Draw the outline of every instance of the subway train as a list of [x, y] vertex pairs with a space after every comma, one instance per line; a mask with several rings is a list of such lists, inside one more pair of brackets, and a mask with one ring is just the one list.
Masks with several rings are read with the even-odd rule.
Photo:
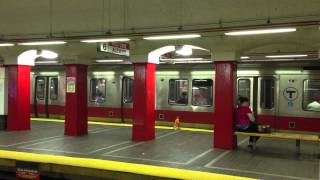
[[[259, 124], [267, 124], [277, 130], [288, 130], [312, 132], [320, 132], [320, 75], [319, 66], [308, 66], [289, 64], [238, 64], [237, 73], [237, 86], [235, 94], [235, 105], [237, 96], [249, 97], [251, 106]], [[213, 64], [200, 64], [196, 65], [180, 64], [169, 65], [163, 64], [157, 66], [156, 75], [156, 108], [155, 119], [158, 124], [172, 124], [178, 116], [183, 126], [212, 128], [215, 120], [214, 111], [214, 97], [215, 73]], [[128, 122], [132, 121], [133, 65], [89, 65], [88, 70], [88, 112], [89, 120], [95, 121], [118, 122]], [[32, 69], [31, 78], [31, 108], [33, 117], [63, 118], [64, 112], [66, 79], [63, 66], [37, 66]]]

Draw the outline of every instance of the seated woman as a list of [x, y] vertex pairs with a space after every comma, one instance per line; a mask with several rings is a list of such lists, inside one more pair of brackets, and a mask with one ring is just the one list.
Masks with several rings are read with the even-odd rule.
[[[235, 119], [236, 117], [236, 129], [237, 131], [246, 132], [258, 132], [258, 127], [253, 114], [250, 108], [249, 107], [249, 99], [246, 97], [239, 97], [239, 104], [236, 110]], [[259, 138], [260, 137], [250, 136], [249, 142], [249, 146], [251, 149]]]

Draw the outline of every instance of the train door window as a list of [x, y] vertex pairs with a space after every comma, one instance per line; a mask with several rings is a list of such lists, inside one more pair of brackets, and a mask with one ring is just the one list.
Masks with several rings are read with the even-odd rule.
[[274, 79], [261, 79], [260, 83], [261, 83], [260, 100], [260, 107], [264, 109], [272, 109], [274, 106], [274, 88], [275, 84]]
[[132, 103], [133, 99], [133, 79], [126, 77], [125, 77], [123, 81], [123, 102], [126, 103]]
[[319, 111], [320, 113], [320, 80], [304, 80], [304, 84], [303, 103], [303, 109], [309, 111]]
[[58, 78], [54, 77], [52, 79], [51, 77], [50, 84], [50, 100], [57, 100], [58, 98]]
[[194, 79], [192, 82], [192, 105], [197, 106], [212, 106], [212, 95], [213, 81], [210, 79]]
[[187, 105], [188, 103], [188, 80], [182, 79], [170, 79], [169, 82], [169, 104]]
[[250, 79], [239, 79], [238, 82], [238, 96], [245, 97], [249, 98], [249, 102], [250, 100], [250, 93], [251, 95], [250, 88]]
[[45, 96], [45, 77], [37, 77], [36, 80], [36, 96], [38, 100], [44, 100]]
[[101, 103], [105, 102], [106, 96], [106, 80], [104, 79], [91, 79], [90, 82], [90, 99], [92, 102]]

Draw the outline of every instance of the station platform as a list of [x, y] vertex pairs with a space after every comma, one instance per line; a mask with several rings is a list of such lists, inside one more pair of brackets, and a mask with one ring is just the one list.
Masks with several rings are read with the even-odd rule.
[[2, 171], [15, 171], [16, 162], [32, 162], [38, 164], [39, 171], [49, 177], [67, 179], [99, 179], [103, 178], [112, 179], [251, 179], [319, 179], [319, 161], [317, 157], [318, 147], [315, 143], [301, 142], [301, 156], [296, 156], [294, 141], [283, 140], [261, 139], [257, 145], [257, 149], [251, 153], [247, 147], [248, 138], [238, 137], [238, 149], [234, 151], [228, 151], [212, 148], [212, 130], [207, 130], [186, 128], [179, 130], [174, 130], [170, 127], [156, 127], [156, 140], [144, 142], [131, 142], [131, 128], [129, 124], [89, 122], [89, 135], [77, 137], [64, 136], [64, 120], [32, 119], [32, 130], [28, 131], [12, 132], [0, 131], [0, 166]]

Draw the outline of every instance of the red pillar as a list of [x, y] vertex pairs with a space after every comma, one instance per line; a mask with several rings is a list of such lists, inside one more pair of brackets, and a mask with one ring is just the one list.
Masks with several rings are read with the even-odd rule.
[[218, 60], [215, 64], [215, 101], [214, 124], [214, 147], [224, 149], [234, 149], [236, 146], [236, 136], [233, 135], [233, 127], [234, 123], [233, 119], [234, 103], [234, 98], [236, 87], [236, 63], [232, 61], [221, 61], [220, 63]]
[[21, 65], [7, 65], [8, 85], [8, 109], [7, 126], [7, 130], [11, 131], [18, 130], [30, 130], [30, 74], [31, 66]]
[[77, 136], [84, 135], [88, 133], [88, 117], [87, 94], [87, 66], [79, 64], [69, 64], [65, 65], [66, 75], [66, 93], [65, 116], [65, 135], [73, 136]]
[[151, 140], [155, 138], [155, 121], [154, 117], [155, 113], [155, 71], [156, 65], [149, 63], [139, 63], [134, 65], [134, 84], [133, 107], [133, 117], [132, 140], [135, 141], [142, 141]]

